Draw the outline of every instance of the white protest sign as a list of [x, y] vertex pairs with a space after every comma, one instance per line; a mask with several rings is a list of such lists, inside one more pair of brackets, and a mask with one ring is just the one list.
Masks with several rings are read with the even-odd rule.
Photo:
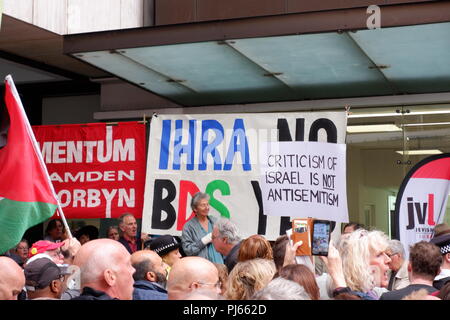
[[[254, 234], [260, 234], [273, 241], [291, 227], [292, 217], [303, 217], [303, 212], [285, 216], [269, 216], [265, 214], [259, 180], [260, 176], [260, 148], [269, 142], [286, 141], [304, 141], [327, 142], [328, 146], [345, 143], [346, 125], [346, 112], [311, 112], [232, 114], [191, 114], [159, 115], [151, 119], [142, 226], [142, 231], [151, 234], [165, 234], [180, 235], [184, 224], [194, 215], [189, 203], [196, 192], [201, 191], [210, 195], [210, 216], [231, 218], [236, 224], [242, 239]], [[340, 204], [347, 199], [339, 199]]]
[[289, 141], [291, 142], [270, 142], [260, 148], [260, 182], [265, 214], [275, 216], [299, 216], [330, 220], [341, 222], [348, 222], [348, 215], [346, 189], [346, 145], [333, 143]]

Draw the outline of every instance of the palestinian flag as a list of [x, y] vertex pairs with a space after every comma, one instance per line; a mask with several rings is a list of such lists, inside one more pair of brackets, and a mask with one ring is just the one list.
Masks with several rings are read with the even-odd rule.
[[8, 111], [0, 113], [0, 243], [0, 254], [14, 247], [21, 239], [27, 229], [52, 217], [57, 207], [57, 199], [47, 171], [30, 125], [11, 76], [9, 74], [5, 80], [5, 103]]

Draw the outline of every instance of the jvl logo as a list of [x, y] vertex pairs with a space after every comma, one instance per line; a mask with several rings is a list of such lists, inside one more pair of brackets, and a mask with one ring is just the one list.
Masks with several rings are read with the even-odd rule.
[[435, 225], [434, 216], [434, 194], [428, 194], [428, 203], [414, 202], [412, 197], [407, 197], [408, 218], [409, 222], [406, 230], [415, 229], [415, 220], [414, 213], [416, 213], [419, 225], [424, 225], [427, 214], [428, 209], [428, 219], [427, 223], [430, 227]]

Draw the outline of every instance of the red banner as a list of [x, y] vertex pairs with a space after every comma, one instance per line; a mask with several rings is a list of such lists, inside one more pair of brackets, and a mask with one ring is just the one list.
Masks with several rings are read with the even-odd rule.
[[134, 122], [127, 122], [114, 125], [108, 125], [101, 123], [70, 125], [32, 126], [49, 173], [66, 218], [116, 218], [126, 212], [133, 213], [136, 218], [141, 218], [142, 212], [146, 165], [145, 160], [145, 125]]

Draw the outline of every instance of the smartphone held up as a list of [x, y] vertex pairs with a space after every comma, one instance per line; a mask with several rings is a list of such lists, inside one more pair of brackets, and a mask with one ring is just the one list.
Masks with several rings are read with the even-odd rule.
[[296, 254], [298, 256], [312, 255], [323, 256], [327, 256], [329, 247], [330, 238], [332, 230], [332, 221], [324, 220], [319, 220], [311, 218], [300, 218], [292, 220], [292, 238], [293, 242], [303, 241], [302, 245], [298, 247]]

